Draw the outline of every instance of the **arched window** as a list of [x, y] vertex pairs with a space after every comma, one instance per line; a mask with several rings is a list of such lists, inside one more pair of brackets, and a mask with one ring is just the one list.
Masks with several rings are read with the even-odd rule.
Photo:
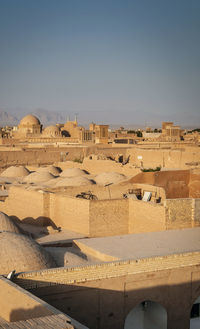
[[163, 306], [158, 303], [151, 301], [144, 301], [138, 305], [130, 311], [125, 320], [125, 322], [124, 329], [167, 329], [167, 314], [166, 310]]

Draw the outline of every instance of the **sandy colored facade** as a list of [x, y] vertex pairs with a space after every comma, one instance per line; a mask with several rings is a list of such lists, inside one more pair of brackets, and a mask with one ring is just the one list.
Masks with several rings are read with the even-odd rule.
[[[142, 141], [129, 146], [108, 145], [108, 126], [91, 124], [89, 130], [78, 126], [77, 121], [68, 121], [63, 125], [48, 127], [41, 133], [41, 123], [31, 117], [21, 121], [18, 129], [22, 137], [16, 143], [14, 138], [7, 139], [9, 146], [4, 145], [4, 138], [0, 150], [0, 162], [1, 170], [11, 165], [26, 164], [28, 168], [17, 168], [22, 171], [28, 170], [27, 176], [16, 180], [2, 175], [2, 187], [7, 188], [6, 193], [2, 190], [0, 210], [9, 215], [0, 223], [8, 228], [19, 227], [19, 232], [12, 233], [3, 229], [0, 238], [6, 242], [2, 249], [9, 260], [12, 268], [13, 263], [12, 243], [28, 239], [30, 235], [40, 243], [39, 247], [41, 255], [50, 253], [52, 262], [30, 270], [26, 270], [27, 263], [22, 256], [28, 257], [27, 251], [15, 246], [18, 274], [10, 273], [11, 281], [0, 276], [0, 326], [4, 324], [8, 328], [26, 328], [27, 322], [34, 328], [60, 328], [79, 329], [83, 328], [98, 329], [128, 329], [133, 327], [155, 329], [148, 324], [137, 326], [145, 321], [145, 314], [158, 323], [156, 329], [196, 329], [200, 318], [200, 246], [199, 241], [200, 219], [200, 154], [197, 139], [194, 143], [180, 141], [182, 134], [180, 128], [169, 122], [163, 124], [162, 134], [160, 142]], [[81, 179], [90, 181], [90, 185], [54, 185], [66, 178], [66, 183], [71, 179], [54, 171], [56, 178], [39, 166], [54, 163], [62, 169], [77, 168], [88, 171]], [[104, 170], [104, 179], [111, 173], [124, 175], [122, 182], [98, 183], [98, 177]], [[41, 173], [49, 177], [50, 185], [44, 181], [33, 182], [26, 179], [35, 174], [42, 177]], [[97, 200], [78, 199], [76, 195], [89, 190], [96, 196]], [[12, 238], [10, 247], [6, 249], [7, 237], [13, 234], [25, 234], [26, 236]], [[140, 169], [161, 167], [161, 171], [144, 172]], [[151, 192], [151, 201], [143, 201], [146, 192]], [[177, 250], [177, 245], [180, 241], [182, 235], [182, 247]], [[148, 247], [144, 241], [147, 237], [151, 240]], [[35, 259], [37, 255], [30, 251], [30, 258]], [[156, 241], [156, 234], [160, 234], [161, 238]], [[81, 143], [75, 146], [66, 143]], [[39, 169], [34, 174], [28, 171]], [[168, 235], [167, 248], [165, 240]], [[29, 245], [37, 242], [32, 240]], [[29, 119], [34, 119], [30, 125]], [[97, 142], [102, 145], [92, 145]], [[8, 225], [13, 219], [13, 225]]]
[[199, 252], [191, 254], [184, 254], [138, 260], [118, 261], [96, 265], [78, 268], [58, 269], [56, 271], [49, 270], [42, 272], [22, 274], [16, 279], [16, 283], [52, 305], [74, 317], [82, 323], [91, 328], [123, 329], [127, 317], [130, 311], [140, 303], [146, 300], [151, 300], [160, 304], [167, 310], [167, 328], [174, 329], [188, 329], [190, 325], [190, 313], [193, 303], [199, 296], [199, 280], [200, 276], [199, 263]]
[[[200, 226], [200, 199], [192, 199], [188, 198], [176, 199], [165, 199], [162, 204], [151, 202], [145, 202], [140, 200], [126, 199], [90, 200], [77, 199], [61, 192], [60, 193], [42, 192], [41, 190], [35, 191], [27, 190], [21, 187], [11, 187], [9, 195], [4, 202], [0, 202], [0, 210], [11, 216], [15, 216], [21, 220], [25, 220], [40, 225], [51, 225], [83, 234], [90, 237], [101, 236], [106, 236], [135, 233], [159, 231], [173, 229], [179, 229], [197, 226]], [[154, 188], [154, 191], [160, 195], [164, 191]], [[151, 188], [147, 184], [144, 190]], [[24, 207], [24, 204], [29, 204], [29, 207]], [[142, 185], [137, 184], [137, 188]]]

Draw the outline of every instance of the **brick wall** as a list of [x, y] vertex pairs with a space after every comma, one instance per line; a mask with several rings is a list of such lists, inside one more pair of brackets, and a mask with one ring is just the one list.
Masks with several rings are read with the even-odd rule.
[[164, 206], [160, 204], [152, 203], [136, 200], [129, 199], [129, 233], [137, 233], [148, 232], [161, 231], [166, 229], [165, 218], [165, 210]]
[[88, 200], [74, 198], [61, 194], [51, 194], [50, 204], [50, 210], [51, 218], [56, 225], [62, 227], [63, 229], [67, 229], [73, 231], [85, 234], [85, 235], [89, 235], [89, 205], [90, 201]]
[[[30, 190], [28, 191], [23, 188], [17, 187], [12, 186], [9, 191], [9, 195], [4, 202], [0, 202], [0, 211], [4, 212], [10, 216], [15, 216], [22, 220], [23, 219], [29, 217], [35, 219], [39, 217], [44, 216], [44, 194], [37, 191], [32, 191]], [[45, 214], [47, 214], [46, 211]]]
[[168, 199], [164, 202], [166, 209], [166, 228], [169, 229], [175, 229], [192, 227], [193, 225], [193, 209], [192, 211], [193, 205], [193, 199]]
[[116, 199], [118, 200], [108, 200], [90, 201], [90, 215], [89, 219], [90, 233], [90, 237], [107, 236], [123, 234], [128, 234], [128, 226], [129, 216], [128, 199], [120, 199], [122, 200]]
[[133, 308], [143, 301], [150, 300], [159, 303], [166, 308], [168, 316], [168, 327], [171, 329], [189, 329], [190, 310], [195, 299], [199, 296], [200, 286], [200, 273], [199, 252], [190, 253], [145, 259], [137, 260], [121, 261], [71, 268], [63, 268], [19, 274], [15, 279], [16, 283], [29, 290], [37, 296], [73, 317], [90, 328], [107, 329], [123, 329], [126, 317]]

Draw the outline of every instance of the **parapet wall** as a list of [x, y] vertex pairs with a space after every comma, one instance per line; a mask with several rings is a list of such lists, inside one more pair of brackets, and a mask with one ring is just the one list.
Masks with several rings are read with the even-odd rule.
[[164, 205], [147, 202], [136, 200], [129, 199], [129, 228], [128, 230], [130, 234], [132, 233], [153, 232], [158, 231], [162, 231], [166, 229], [165, 209]]
[[0, 202], [0, 210], [11, 216], [16, 216], [21, 220], [28, 219], [34, 223], [46, 225], [52, 225], [80, 233], [90, 237], [107, 236], [135, 233], [159, 231], [169, 229], [190, 228], [188, 227], [200, 226], [200, 199], [190, 199], [186, 198], [180, 199], [167, 199], [161, 204], [153, 202], [147, 202], [139, 200], [127, 199], [93, 200], [87, 200], [74, 198], [62, 193], [55, 193], [32, 190], [28, 190], [22, 187], [13, 187], [10, 188], [9, 195], [4, 202]]
[[89, 217], [89, 213], [90, 201], [81, 199], [74, 198], [61, 194], [56, 194], [50, 193], [50, 208], [49, 216], [54, 223], [59, 227], [84, 234], [88, 236], [90, 235]]
[[165, 200], [164, 204], [166, 211], [166, 229], [179, 229], [197, 226], [200, 226], [200, 199], [191, 199], [187, 198], [189, 199], [169, 199]]
[[89, 226], [90, 228], [90, 236], [94, 237], [98, 237], [115, 235], [124, 234], [128, 234], [129, 211], [128, 204], [128, 199], [120, 199], [122, 200], [116, 199], [118, 200], [101, 200], [93, 202], [90, 202]]

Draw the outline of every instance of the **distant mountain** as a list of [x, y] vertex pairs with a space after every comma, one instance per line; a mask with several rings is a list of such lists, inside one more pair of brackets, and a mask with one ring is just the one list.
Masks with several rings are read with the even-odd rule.
[[14, 115], [3, 110], [0, 110], [0, 124], [1, 128], [3, 126], [9, 125], [7, 126], [12, 126], [17, 125], [19, 121], [18, 118]]
[[65, 123], [67, 119], [65, 114], [60, 112], [54, 112], [43, 109], [38, 109], [32, 112], [36, 117], [38, 117], [40, 121], [43, 126], [54, 125], [57, 123]]

